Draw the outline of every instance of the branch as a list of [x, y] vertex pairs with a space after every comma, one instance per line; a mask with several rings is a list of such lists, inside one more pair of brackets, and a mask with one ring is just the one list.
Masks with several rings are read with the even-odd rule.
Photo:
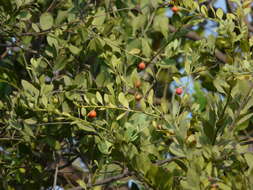
[[156, 165], [161, 166], [165, 164], [169, 163], [176, 160], [186, 158], [182, 156], [180, 157], [176, 157], [168, 158], [164, 160], [160, 160], [155, 162]]
[[[190, 39], [197, 41], [205, 38], [200, 37], [196, 32], [191, 31], [189, 32], [185, 35], [185, 36]], [[224, 63], [226, 63], [227, 59], [226, 61], [226, 55], [219, 50], [215, 50], [215, 57], [219, 60]], [[172, 32], [176, 32], [177, 30], [174, 26], [170, 25], [169, 26], [169, 30]]]
[[23, 46], [16, 44], [6, 44], [0, 43], [0, 47], [13, 48], [19, 48], [25, 51], [32, 53], [37, 54], [38, 52], [32, 49], [23, 47]]
[[[79, 157], [77, 156], [71, 159], [72, 160], [67, 161], [67, 163], [61, 166], [57, 165], [60, 163], [56, 163], [56, 167], [58, 167], [58, 170], [61, 170], [72, 165], [72, 163]], [[52, 166], [46, 170], [48, 171], [46, 172], [50, 172], [55, 170], [54, 166]]]
[[55, 7], [57, 3], [57, 0], [53, 0], [47, 9], [46, 12], [48, 12], [52, 11]]
[[233, 7], [230, 1], [229, 3], [229, 0], [225, 0], [226, 6], [229, 13], [232, 13], [233, 11]]
[[[93, 184], [87, 184], [87, 187], [90, 188], [96, 186], [98, 186], [108, 184], [113, 182], [124, 178], [132, 175], [132, 171], [131, 173], [128, 169], [125, 169], [122, 174], [121, 174], [107, 178], [97, 182]], [[83, 188], [79, 186], [80, 187], [77, 187], [69, 189], [67, 190], [82, 190]]]
[[58, 165], [59, 167], [58, 162], [56, 165], [54, 177], [53, 190], [56, 190], [57, 183], [58, 171]]
[[[104, 179], [97, 182], [93, 184], [87, 184], [87, 188], [92, 188], [90, 187], [105, 185], [122, 179], [129, 176], [133, 176], [134, 174], [135, 173], [130, 171], [127, 169], [128, 168], [124, 169], [123, 173], [118, 175], [107, 178]], [[176, 160], [181, 159], [186, 157], [173, 157], [171, 158], [166, 159], [164, 160], [160, 160], [153, 163], [157, 165], [157, 166], [161, 166], [167, 163], [169, 163]], [[67, 190], [82, 190], [83, 188], [79, 186], [77, 187], [75, 187]]]
[[0, 61], [2, 59], [7, 55], [8, 51], [6, 49], [0, 56]]

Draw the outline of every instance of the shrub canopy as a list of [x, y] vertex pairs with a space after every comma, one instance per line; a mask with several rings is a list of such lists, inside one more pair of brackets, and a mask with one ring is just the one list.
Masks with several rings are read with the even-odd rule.
[[[176, 0], [172, 1], [154, 0], [15, 0], [0, 0], [0, 175], [0, 189], [47, 189], [56, 185], [69, 189], [103, 189], [121, 186], [131, 179], [142, 189], [167, 190], [196, 190], [211, 189], [234, 190], [251, 189], [253, 185], [253, 156], [248, 147], [252, 133], [250, 129], [252, 125], [253, 88], [252, 73], [253, 69], [252, 50], [253, 43], [252, 28], [249, 18], [252, 14], [251, 1], [227, 0], [227, 7], [222, 9], [205, 0]], [[176, 94], [175, 88], [182, 88], [183, 94]], [[173, 6], [180, 9], [171, 12]], [[138, 66], [142, 61], [144, 66]], [[93, 116], [88, 115], [93, 110]]]

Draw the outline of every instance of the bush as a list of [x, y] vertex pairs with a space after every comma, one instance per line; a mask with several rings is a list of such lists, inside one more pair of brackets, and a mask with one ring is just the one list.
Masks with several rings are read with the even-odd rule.
[[227, 12], [212, 6], [208, 1], [176, 0], [167, 2], [160, 0], [153, 1], [143, 0], [137, 2], [128, 0], [103, 1], [65, 0], [64, 2], [43, 0], [6, 1], [2, 0], [0, 4], [0, 55], [0, 115], [0, 185], [1, 189], [46, 189], [60, 186], [66, 189], [107, 189], [125, 185], [131, 178], [140, 189], [173, 190], [192, 190], [214, 189], [234, 190], [251, 189], [253, 185], [253, 156], [248, 146], [252, 133], [250, 128], [252, 124], [253, 88], [252, 73], [253, 69], [252, 52], [253, 41], [251, 23], [246, 19], [251, 10], [250, 1], [233, 0]]

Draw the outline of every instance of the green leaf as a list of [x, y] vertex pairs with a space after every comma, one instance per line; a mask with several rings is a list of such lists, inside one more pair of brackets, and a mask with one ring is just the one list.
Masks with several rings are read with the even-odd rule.
[[202, 14], [206, 17], [208, 16], [208, 11], [206, 6], [204, 5], [202, 5], [200, 9]]
[[223, 12], [221, 8], [218, 8], [216, 12], [217, 17], [220, 19], [222, 19], [224, 13]]
[[253, 158], [253, 154], [251, 153], [245, 153], [244, 155], [244, 159], [245, 158], [248, 165], [252, 170], [253, 168], [253, 161], [252, 163]]
[[73, 45], [69, 45], [68, 47], [71, 52], [72, 53], [76, 55], [78, 55], [80, 52], [82, 50], [77, 47]]
[[36, 97], [39, 96], [39, 90], [35, 88], [32, 84], [25, 80], [22, 80], [21, 83], [25, 91], [29, 92], [30, 94]]
[[37, 122], [36, 118], [28, 118], [30, 119], [26, 119], [23, 121], [27, 124], [32, 125], [37, 123]]
[[127, 122], [126, 124], [125, 122], [125, 127], [126, 129], [124, 135], [124, 137], [127, 142], [131, 142], [136, 140], [138, 137], [138, 133], [136, 129], [137, 128], [132, 125], [132, 124]]
[[152, 50], [150, 46], [149, 41], [147, 40], [150, 40], [146, 38], [142, 38], [142, 50], [143, 54], [147, 57], [150, 57], [152, 52]]
[[58, 24], [59, 25], [62, 21], [66, 19], [68, 15], [68, 11], [65, 11], [59, 10], [57, 14], [57, 16], [55, 20], [55, 24]]
[[40, 32], [40, 30], [37, 24], [33, 23], [32, 22], [32, 27], [35, 32]]
[[189, 75], [191, 74], [191, 63], [189, 62], [185, 62], [184, 66], [185, 68], [186, 73]]
[[153, 105], [154, 94], [154, 90], [152, 89], [149, 93], [147, 99], [149, 104], [152, 105]]
[[226, 94], [225, 89], [228, 89], [229, 87], [229, 86], [226, 82], [225, 80], [224, 82], [224, 80], [220, 78], [216, 78], [213, 82], [214, 85], [218, 91], [218, 92]]
[[112, 143], [109, 143], [111, 142], [104, 140], [106, 141], [99, 141], [98, 144], [98, 148], [101, 153], [105, 154], [109, 154], [110, 153], [110, 149], [112, 145]]
[[79, 186], [86, 190], [87, 188], [86, 184], [85, 184], [84, 180], [79, 180], [75, 181], [77, 182]]
[[24, 128], [23, 132], [30, 137], [35, 137], [33, 132], [31, 128], [29, 127], [31, 126], [25, 125], [24, 124]]
[[134, 167], [140, 171], [141, 171], [141, 173], [145, 176], [148, 171], [149, 171], [151, 166], [152, 166], [150, 161], [147, 155], [143, 153], [139, 153], [141, 154], [136, 155], [133, 160], [133, 163]]
[[144, 15], [139, 15], [136, 17], [134, 17], [131, 24], [132, 24], [133, 34], [134, 35], [136, 31], [137, 30], [144, 26], [146, 21], [146, 16]]
[[129, 106], [129, 105], [128, 101], [125, 96], [122, 92], [120, 93], [118, 98], [120, 103], [125, 107], [128, 108]]
[[153, 26], [154, 30], [159, 31], [160, 31], [166, 39], [168, 36], [168, 30], [169, 26], [168, 19], [166, 16], [157, 15], [159, 16], [156, 16], [153, 23], [154, 23]]
[[102, 48], [104, 45], [102, 41], [96, 38], [94, 38], [91, 40], [90, 41], [88, 45], [88, 49], [91, 50], [97, 51], [101, 49], [102, 49]]
[[103, 99], [100, 93], [97, 91], [96, 93], [96, 97], [98, 101], [102, 104], [103, 104]]
[[106, 14], [104, 10], [103, 9], [99, 9], [95, 16], [94, 17], [94, 21], [93, 19], [92, 24], [96, 26], [96, 27], [100, 27], [104, 22], [106, 17]]
[[118, 116], [117, 116], [116, 120], [119, 120], [125, 116], [128, 112], [125, 112], [123, 113]]
[[251, 36], [249, 40], [249, 44], [251, 48], [253, 45], [253, 36]]
[[167, 113], [168, 112], [169, 104], [167, 100], [168, 99], [162, 98], [161, 105], [161, 106], [163, 113]]
[[47, 30], [51, 28], [53, 26], [54, 22], [53, 15], [52, 17], [51, 13], [46, 13], [48, 12], [44, 13], [40, 16], [40, 26], [42, 30]]
[[253, 113], [250, 113], [246, 115], [241, 118], [237, 123], [239, 125], [243, 123], [248, 120], [250, 120], [250, 119], [253, 115]]
[[136, 48], [135, 48], [130, 51], [128, 52], [131, 54], [135, 55], [140, 53], [142, 51], [140, 49]]
[[182, 149], [182, 147], [181, 147], [175, 143], [172, 143], [169, 148], [170, 152], [175, 155], [177, 156], [181, 156], [184, 157], [185, 155], [185, 154]]
[[187, 182], [189, 186], [189, 187], [193, 188], [197, 190], [200, 190], [200, 186], [199, 188], [200, 182], [200, 177], [198, 173], [192, 168], [189, 168], [187, 174]]
[[55, 46], [53, 47], [58, 48], [58, 42], [57, 38], [51, 35], [48, 35], [47, 37], [47, 41], [50, 46]]
[[94, 129], [87, 124], [87, 125], [82, 123], [79, 121], [75, 121], [70, 124], [73, 124], [71, 125], [76, 124], [80, 130], [82, 130], [90, 132], [95, 132], [95, 129]]

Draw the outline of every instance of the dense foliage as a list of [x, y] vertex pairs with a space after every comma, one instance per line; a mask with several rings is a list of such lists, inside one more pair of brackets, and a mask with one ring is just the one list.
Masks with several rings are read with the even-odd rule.
[[[207, 189], [238, 190], [251, 189], [253, 185], [253, 156], [249, 148], [252, 133], [253, 85], [252, 77], [253, 67], [252, 51], [253, 41], [250, 19], [252, 12], [251, 1], [227, 0], [226, 11], [213, 6], [214, 1], [202, 0], [64, 0], [0, 0], [0, 164], [0, 189], [46, 189], [59, 186], [69, 189], [107, 189], [119, 186], [123, 187], [129, 179], [133, 179], [140, 189], [170, 190], [202, 190]], [[207, 31], [213, 30], [212, 34], [207, 36]]]

